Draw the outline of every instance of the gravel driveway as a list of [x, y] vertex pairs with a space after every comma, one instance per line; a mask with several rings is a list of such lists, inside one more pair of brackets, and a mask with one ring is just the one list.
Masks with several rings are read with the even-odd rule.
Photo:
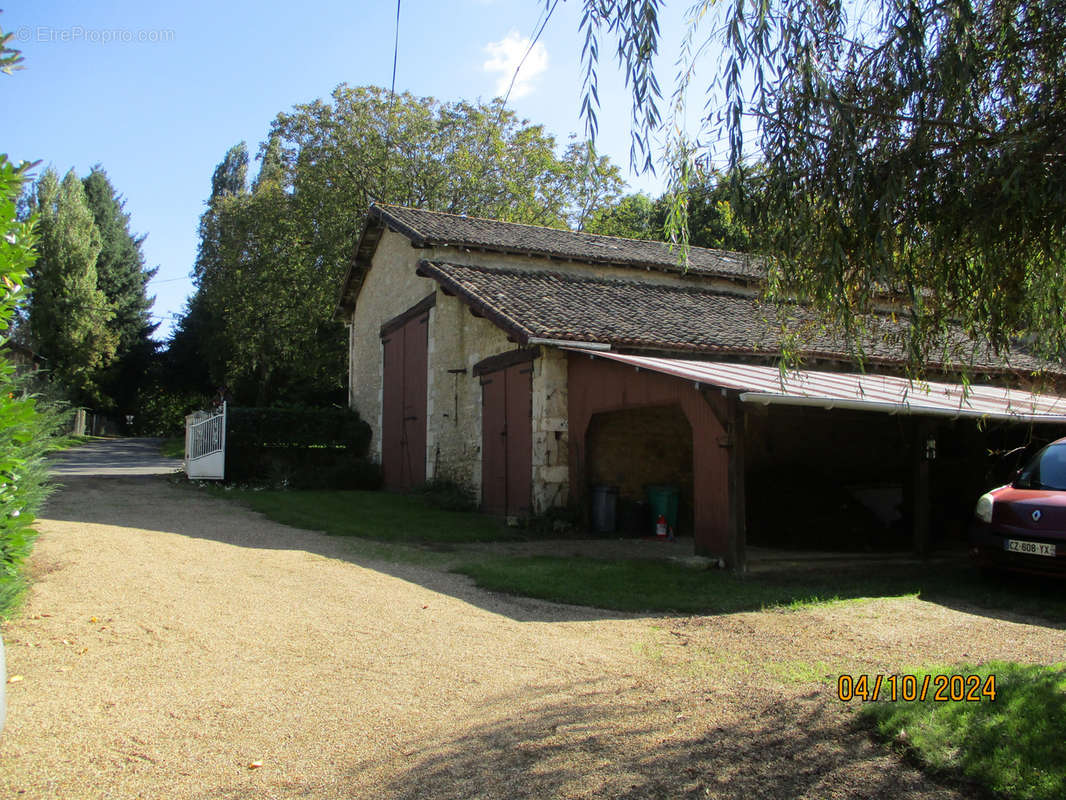
[[349, 541], [281, 526], [235, 505], [153, 477], [70, 477], [46, 509], [33, 562], [35, 582], [22, 615], [4, 627], [11, 676], [8, 726], [0, 738], [0, 798], [183, 798], [962, 797], [968, 793], [933, 782], [871, 742], [821, 678], [844, 671], [901, 669], [920, 662], [999, 658], [1052, 662], [1066, 652], [1066, 634], [1052, 627], [979, 615], [913, 600], [881, 600], [804, 610], [677, 618], [622, 615], [499, 596], [474, 589], [466, 578], [432, 569], [368, 561]]

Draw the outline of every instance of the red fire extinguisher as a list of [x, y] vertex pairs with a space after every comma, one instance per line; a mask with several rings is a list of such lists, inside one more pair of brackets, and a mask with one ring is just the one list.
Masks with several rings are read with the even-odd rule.
[[668, 535], [668, 526], [667, 521], [664, 515], [660, 514], [656, 523], [656, 538], [660, 540], [666, 540]]

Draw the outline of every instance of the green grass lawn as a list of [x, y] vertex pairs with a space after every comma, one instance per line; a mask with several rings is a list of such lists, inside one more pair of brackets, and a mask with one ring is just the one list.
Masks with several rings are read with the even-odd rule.
[[962, 674], [995, 675], [996, 697], [994, 701], [966, 702], [934, 702], [927, 697], [925, 702], [871, 702], [862, 705], [860, 713], [871, 722], [882, 737], [903, 747], [931, 769], [967, 779], [1002, 795], [1020, 800], [1056, 800], [1066, 797], [1066, 665], [1048, 666], [995, 662], [978, 667], [959, 665], [928, 670], [919, 674]]
[[[607, 560], [574, 556], [519, 556], [490, 554], [465, 549], [454, 553], [447, 563], [485, 589], [565, 603], [625, 611], [700, 613], [725, 613], [775, 607], [792, 607], [862, 598], [913, 596], [950, 606], [1033, 615], [1057, 622], [1066, 622], [1066, 596], [1059, 585], [1029, 578], [984, 579], [968, 563], [884, 563], [836, 564], [815, 568], [788, 567], [738, 578], [725, 571], [704, 569], [675, 562], [647, 560]], [[505, 526], [500, 520], [475, 513], [447, 511], [429, 505], [424, 496], [364, 491], [284, 491], [211, 488], [215, 495], [238, 500], [273, 520], [296, 527], [378, 542], [428, 546], [522, 539], [522, 532]]]
[[515, 539], [517, 534], [498, 520], [481, 514], [446, 511], [431, 507], [419, 496], [367, 491], [299, 491], [214, 489], [217, 494], [239, 500], [274, 521], [306, 529], [322, 531], [332, 535], [361, 537], [381, 541], [407, 543], [456, 543]]
[[180, 437], [169, 437], [164, 439], [160, 446], [160, 451], [163, 456], [168, 458], [183, 459], [185, 454], [185, 438]]
[[840, 565], [816, 569], [791, 568], [739, 578], [725, 571], [697, 568], [670, 562], [633, 560], [613, 561], [579, 557], [533, 557], [485, 556], [456, 568], [474, 579], [481, 588], [560, 602], [626, 611], [670, 611], [688, 613], [725, 613], [775, 607], [794, 607], [841, 600], [877, 597], [916, 596], [939, 603], [1032, 614], [1057, 621], [1066, 621], [1066, 599], [1061, 592], [1051, 594], [1040, 581], [1006, 579], [999, 581], [985, 581], [967, 563], [958, 566], [872, 563], [857, 568]]
[[789, 586], [758, 579], [740, 579], [725, 571], [696, 568], [676, 563], [650, 560], [628, 560], [612, 561], [576, 556], [482, 557], [460, 566], [455, 570], [472, 577], [481, 588], [559, 602], [624, 611], [665, 611], [699, 613], [721, 613], [783, 605], [797, 605], [835, 599], [839, 594], [833, 587], [814, 581], [800, 581]]

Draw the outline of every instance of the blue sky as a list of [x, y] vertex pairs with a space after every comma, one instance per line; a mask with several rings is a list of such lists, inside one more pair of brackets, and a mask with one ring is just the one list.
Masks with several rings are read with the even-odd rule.
[[[197, 226], [214, 168], [230, 146], [244, 139], [254, 154], [276, 113], [329, 94], [338, 83], [390, 85], [396, 8], [395, 3], [330, 0], [299, 5], [271, 0], [162, 4], [117, 0], [96, 3], [8, 0], [0, 17], [0, 28], [14, 34], [27, 68], [11, 77], [0, 75], [5, 111], [17, 123], [5, 125], [0, 149], [15, 160], [40, 160], [63, 173], [72, 167], [81, 175], [99, 162], [125, 199], [135, 233], [148, 234], [143, 248], [149, 264], [160, 268], [151, 286], [162, 339], [193, 288], [189, 275], [197, 248]], [[544, 9], [540, 0], [402, 0], [396, 89], [446, 100], [490, 100], [511, 79], [511, 65], [524, 50]], [[570, 134], [584, 131], [579, 116], [581, 79], [578, 0], [561, 2], [521, 73], [510, 103], [520, 116], [544, 125], [562, 145]], [[600, 149], [626, 169], [629, 162], [629, 104], [619, 76], [606, 57], [600, 78]], [[664, 22], [665, 47], [659, 72], [667, 89], [674, 72], [682, 3]], [[631, 188], [658, 193], [658, 178], [629, 175]]]

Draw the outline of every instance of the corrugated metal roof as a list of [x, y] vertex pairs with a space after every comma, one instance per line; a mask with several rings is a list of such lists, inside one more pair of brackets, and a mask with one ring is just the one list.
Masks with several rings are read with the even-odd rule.
[[742, 401], [766, 404], [802, 405], [829, 408], [836, 407], [928, 416], [970, 417], [1040, 422], [1066, 422], [1066, 397], [985, 385], [969, 385], [935, 382], [914, 382], [900, 377], [800, 370], [781, 371], [772, 366], [663, 358], [566, 348], [570, 350], [681, 378], [700, 384], [738, 390]]

